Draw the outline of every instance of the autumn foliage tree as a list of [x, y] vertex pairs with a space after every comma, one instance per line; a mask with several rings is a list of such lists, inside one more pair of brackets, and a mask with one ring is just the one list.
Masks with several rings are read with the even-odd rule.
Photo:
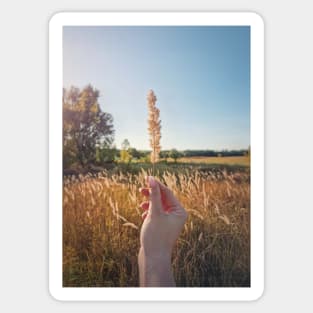
[[96, 158], [97, 149], [106, 148], [111, 146], [114, 138], [113, 121], [111, 114], [103, 112], [100, 107], [98, 100], [100, 92], [89, 85], [81, 90], [75, 87], [71, 87], [69, 90], [63, 89], [63, 155], [64, 167], [66, 167], [72, 163], [78, 162], [83, 166], [89, 163], [95, 162]]
[[124, 139], [124, 140], [121, 145], [121, 149], [122, 148], [120, 152], [120, 160], [125, 163], [130, 163], [132, 157], [129, 150], [130, 148], [130, 144], [128, 140], [129, 139]]

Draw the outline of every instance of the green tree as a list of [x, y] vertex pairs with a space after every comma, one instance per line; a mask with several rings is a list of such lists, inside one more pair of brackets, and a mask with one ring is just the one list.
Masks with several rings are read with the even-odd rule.
[[170, 155], [169, 151], [164, 151], [166, 150], [160, 152], [160, 158], [165, 159], [166, 162], [167, 160], [167, 158], [171, 157], [168, 155]]
[[177, 163], [177, 159], [181, 157], [182, 155], [178, 150], [174, 149], [172, 149], [169, 153], [169, 157], [173, 158], [175, 162], [176, 163]]
[[130, 144], [128, 140], [129, 139], [124, 139], [124, 140], [121, 145], [123, 151], [124, 150], [128, 150], [130, 148]]
[[129, 148], [128, 151], [132, 157], [132, 158], [136, 159], [140, 159], [142, 155], [142, 153], [136, 149], [134, 148]]
[[96, 163], [100, 165], [101, 165], [105, 163], [111, 163], [115, 162], [115, 159], [117, 155], [117, 150], [115, 146], [111, 146], [113, 147], [97, 147], [96, 152]]
[[63, 155], [64, 160], [70, 160], [70, 156], [74, 157], [83, 166], [96, 160], [97, 147], [99, 146], [108, 148], [112, 143], [114, 138], [113, 121], [111, 114], [102, 111], [98, 102], [99, 95], [99, 91], [88, 85], [81, 91], [75, 87], [71, 87], [69, 90], [63, 89]]

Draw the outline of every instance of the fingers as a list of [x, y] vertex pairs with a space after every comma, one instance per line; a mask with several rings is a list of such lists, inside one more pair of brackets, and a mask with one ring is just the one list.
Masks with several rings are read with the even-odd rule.
[[[150, 205], [149, 201], [145, 201], [140, 204], [140, 208], [144, 210], [144, 211], [141, 216], [143, 220], [146, 218], [149, 212], [149, 205]], [[148, 188], [140, 188], [139, 190], [141, 194], [145, 197], [149, 198], [150, 196], [150, 192]]]
[[164, 204], [164, 206], [168, 208], [168, 212], [175, 213], [173, 214], [180, 215], [186, 215], [187, 213], [173, 193], [169, 188], [160, 182], [159, 183], [161, 194], [162, 201]]
[[141, 215], [142, 219], [144, 220], [147, 216], [149, 212], [149, 205], [150, 205], [149, 201], [145, 201], [140, 204], [140, 208], [144, 210], [144, 211]]
[[148, 187], [142, 188], [140, 188], [140, 192], [141, 194], [149, 199], [149, 202], [147, 201], [144, 202], [139, 206], [145, 210], [145, 211], [150, 209], [151, 213], [152, 216], [161, 213], [162, 207], [161, 195], [159, 186], [158, 181], [155, 180], [152, 176], [148, 176], [146, 179]]
[[159, 215], [162, 213], [173, 213], [176, 215], [186, 215], [187, 213], [173, 193], [169, 188], [151, 176], [146, 179], [149, 188], [145, 187], [140, 189], [141, 194], [149, 199], [149, 201], [144, 201], [140, 206], [145, 212], [142, 214], [144, 219], [146, 217], [149, 211], [152, 215]]
[[146, 212], [142, 213], [142, 215], [141, 215], [143, 220], [147, 217], [148, 213], [148, 211], [144, 211]]
[[142, 195], [146, 197], [149, 197], [150, 195], [150, 193], [149, 188], [140, 188], [139, 190]]
[[170, 206], [175, 206], [180, 205], [179, 201], [178, 200], [170, 189], [166, 186], [160, 182], [159, 181], [160, 190], [162, 195], [162, 199]]
[[147, 201], [143, 202], [140, 204], [140, 206], [144, 211], [145, 211], [149, 209], [149, 202]]
[[151, 207], [150, 205], [151, 211], [151, 215], [158, 215], [161, 213], [162, 207], [161, 194], [159, 184], [152, 176], [148, 176], [147, 181], [150, 188], [150, 199]]

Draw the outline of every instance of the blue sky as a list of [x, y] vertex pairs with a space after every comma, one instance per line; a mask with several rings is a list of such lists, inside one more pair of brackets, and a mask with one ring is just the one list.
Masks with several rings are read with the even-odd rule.
[[63, 32], [63, 85], [67, 88], [73, 85], [81, 88], [90, 83], [101, 92], [99, 100], [102, 110], [111, 113], [114, 119], [115, 145], [119, 148], [126, 137], [132, 146], [138, 149], [149, 149], [149, 139], [147, 129], [147, 111], [146, 96], [149, 89], [154, 89], [158, 100], [156, 105], [160, 110], [161, 126], [161, 149], [215, 149], [213, 150], [247, 148], [250, 143], [250, 28], [241, 26], [205, 27], [186, 26], [182, 27], [88, 27], [66, 26]]

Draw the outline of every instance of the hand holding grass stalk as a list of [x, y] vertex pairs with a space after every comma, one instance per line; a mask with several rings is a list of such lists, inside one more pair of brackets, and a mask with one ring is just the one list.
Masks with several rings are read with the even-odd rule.
[[140, 287], [174, 287], [175, 283], [171, 267], [171, 256], [173, 247], [180, 233], [187, 218], [187, 212], [181, 205], [170, 189], [149, 175], [148, 180], [148, 188], [141, 188], [139, 192], [150, 201], [145, 201], [140, 205], [144, 212], [143, 214], [144, 222], [141, 229], [140, 240], [141, 246], [138, 257]]

